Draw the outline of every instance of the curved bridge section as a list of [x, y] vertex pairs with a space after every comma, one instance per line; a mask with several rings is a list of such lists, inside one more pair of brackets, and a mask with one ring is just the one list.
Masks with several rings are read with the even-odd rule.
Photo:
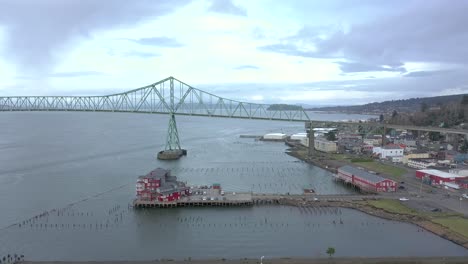
[[170, 77], [153, 84], [126, 92], [101, 96], [22, 96], [0, 97], [0, 111], [93, 111], [116, 112], [147, 113], [185, 115], [219, 117], [272, 120], [291, 121], [308, 121], [309, 117], [305, 111], [301, 108], [290, 110], [286, 109], [270, 108], [271, 105], [242, 102], [224, 98], [215, 95], [192, 87], [172, 77]]

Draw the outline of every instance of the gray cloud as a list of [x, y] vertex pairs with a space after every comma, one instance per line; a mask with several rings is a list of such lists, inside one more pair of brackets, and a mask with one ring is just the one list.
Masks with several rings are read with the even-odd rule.
[[[444, 1], [429, 1], [396, 2], [399, 6], [403, 4], [404, 8], [396, 9], [369, 22], [352, 25], [348, 30], [329, 27], [328, 33], [324, 28], [317, 28], [305, 26], [295, 34], [285, 38], [279, 43], [261, 47], [260, 50], [274, 52], [294, 56], [321, 58], [341, 58], [367, 65], [371, 69], [386, 65], [393, 67], [397, 67], [405, 62], [438, 62], [466, 64], [468, 60], [468, 32], [465, 27], [468, 23], [468, 1], [451, 1], [449, 5]], [[302, 45], [315, 47], [310, 49], [301, 49]], [[342, 68], [346, 69], [351, 65], [347, 65]]]
[[232, 0], [212, 0], [212, 2], [208, 10], [214, 12], [228, 14], [240, 16], [247, 16], [247, 11], [242, 7], [233, 3]]
[[398, 66], [377, 65], [373, 64], [368, 64], [356, 62], [338, 62], [336, 63], [340, 65], [340, 69], [345, 73], [359, 72], [380, 71], [400, 72], [402, 73], [406, 72], [406, 70], [402, 65]]
[[130, 1], [123, 0], [107, 1], [83, 0], [44, 0], [40, 1], [20, 0], [11, 1], [0, 0], [0, 24], [6, 26], [7, 38], [6, 54], [24, 69], [33, 72], [46, 72], [50, 70], [61, 50], [69, 48], [75, 42], [88, 37], [95, 32], [120, 26], [136, 24], [145, 20], [164, 15], [189, 2], [189, 0], [166, 0], [154, 1], [150, 0]]
[[425, 77], [437, 75], [446, 73], [451, 72], [448, 70], [438, 70], [434, 71], [417, 71], [409, 72], [403, 75], [405, 77]]
[[183, 45], [175, 39], [167, 37], [151, 37], [147, 38], [143, 38], [135, 40], [131, 40], [139, 44], [144, 45], [152, 46], [165, 47], [182, 47]]
[[123, 53], [123, 56], [132, 57], [148, 58], [159, 57], [160, 55], [161, 54], [151, 52], [137, 51], [128, 51]]
[[254, 69], [256, 70], [261, 69], [257, 66], [253, 65], [241, 65], [236, 67], [233, 69], [238, 70], [243, 70]]
[[[197, 88], [228, 98], [247, 101], [251, 97], [259, 94], [263, 96], [266, 103], [276, 103], [291, 95], [305, 95], [306, 93], [317, 92], [317, 99], [312, 99], [308, 100], [300, 98], [287, 102], [294, 103], [302, 103], [314, 105], [343, 105], [360, 104], [390, 100], [405, 99], [415, 97], [424, 97], [442, 95], [468, 93], [468, 75], [466, 75], [466, 69], [458, 71], [448, 71], [443, 74], [431, 75], [424, 78], [372, 78], [361, 80], [326, 81], [303, 83], [231, 83], [209, 84], [192, 84]], [[335, 93], [337, 97], [345, 93], [348, 95], [344, 101], [339, 101], [334, 97], [330, 99], [321, 99], [319, 95], [326, 92]]]
[[43, 77], [62, 78], [78, 77], [95, 76], [99, 76], [106, 75], [106, 73], [97, 71], [72, 71], [70, 72], [58, 72], [47, 74], [44, 76], [31, 75], [27, 75], [17, 76], [16, 79], [23, 80], [35, 80], [39, 79]]
[[320, 57], [320, 54], [316, 53], [316, 52], [304, 50], [300, 50], [295, 44], [291, 44], [287, 43], [289, 44], [276, 44], [266, 45], [258, 47], [259, 50], [264, 51], [279, 53], [287, 55], [305, 57], [316, 58]]
[[105, 73], [97, 71], [75, 71], [71, 72], [58, 72], [47, 75], [50, 77], [62, 77], [60, 78], [67, 77], [73, 77], [92, 76], [96, 76], [105, 75]]

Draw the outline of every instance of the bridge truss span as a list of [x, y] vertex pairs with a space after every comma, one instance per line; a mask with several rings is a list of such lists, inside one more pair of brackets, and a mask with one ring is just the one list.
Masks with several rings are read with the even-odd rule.
[[100, 96], [18, 96], [0, 97], [0, 111], [80, 111], [148, 113], [201, 116], [252, 119], [257, 119], [287, 121], [308, 121], [309, 117], [303, 109], [291, 110], [270, 110], [270, 105], [242, 102], [221, 97], [190, 86], [172, 77], [170, 77], [153, 84], [126, 92]]

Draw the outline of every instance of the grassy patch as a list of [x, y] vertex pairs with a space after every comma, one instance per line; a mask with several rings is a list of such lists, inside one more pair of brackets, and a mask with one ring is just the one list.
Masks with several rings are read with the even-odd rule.
[[355, 163], [362, 162], [371, 162], [375, 161], [371, 158], [355, 158], [351, 159], [351, 162]]
[[462, 217], [457, 216], [453, 217], [449, 217], [437, 218], [430, 220], [436, 223], [440, 224], [446, 227], [452, 231], [460, 234], [468, 238], [468, 219]]
[[345, 154], [331, 154], [331, 157], [336, 160], [344, 161], [350, 159], [350, 157], [349, 157]]
[[410, 208], [409, 208], [400, 202], [400, 201], [396, 200], [380, 199], [382, 200], [378, 200], [368, 201], [369, 204], [373, 206], [384, 210], [388, 212], [401, 214], [416, 215], [417, 215], [417, 212], [416, 212]]
[[396, 177], [397, 179], [401, 178], [403, 174], [407, 173], [406, 169], [401, 168], [399, 167], [395, 167], [390, 165], [384, 164], [377, 162], [374, 161], [370, 162], [356, 162], [355, 164], [359, 166], [363, 167], [369, 170], [375, 171], [380, 173]]

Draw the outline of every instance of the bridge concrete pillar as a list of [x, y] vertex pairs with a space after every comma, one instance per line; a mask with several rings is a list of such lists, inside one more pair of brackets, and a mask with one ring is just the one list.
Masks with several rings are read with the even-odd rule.
[[309, 126], [308, 137], [308, 156], [310, 157], [314, 155], [315, 153], [315, 142], [314, 137], [315, 139], [314, 131], [314, 127], [313, 129], [311, 122]]

